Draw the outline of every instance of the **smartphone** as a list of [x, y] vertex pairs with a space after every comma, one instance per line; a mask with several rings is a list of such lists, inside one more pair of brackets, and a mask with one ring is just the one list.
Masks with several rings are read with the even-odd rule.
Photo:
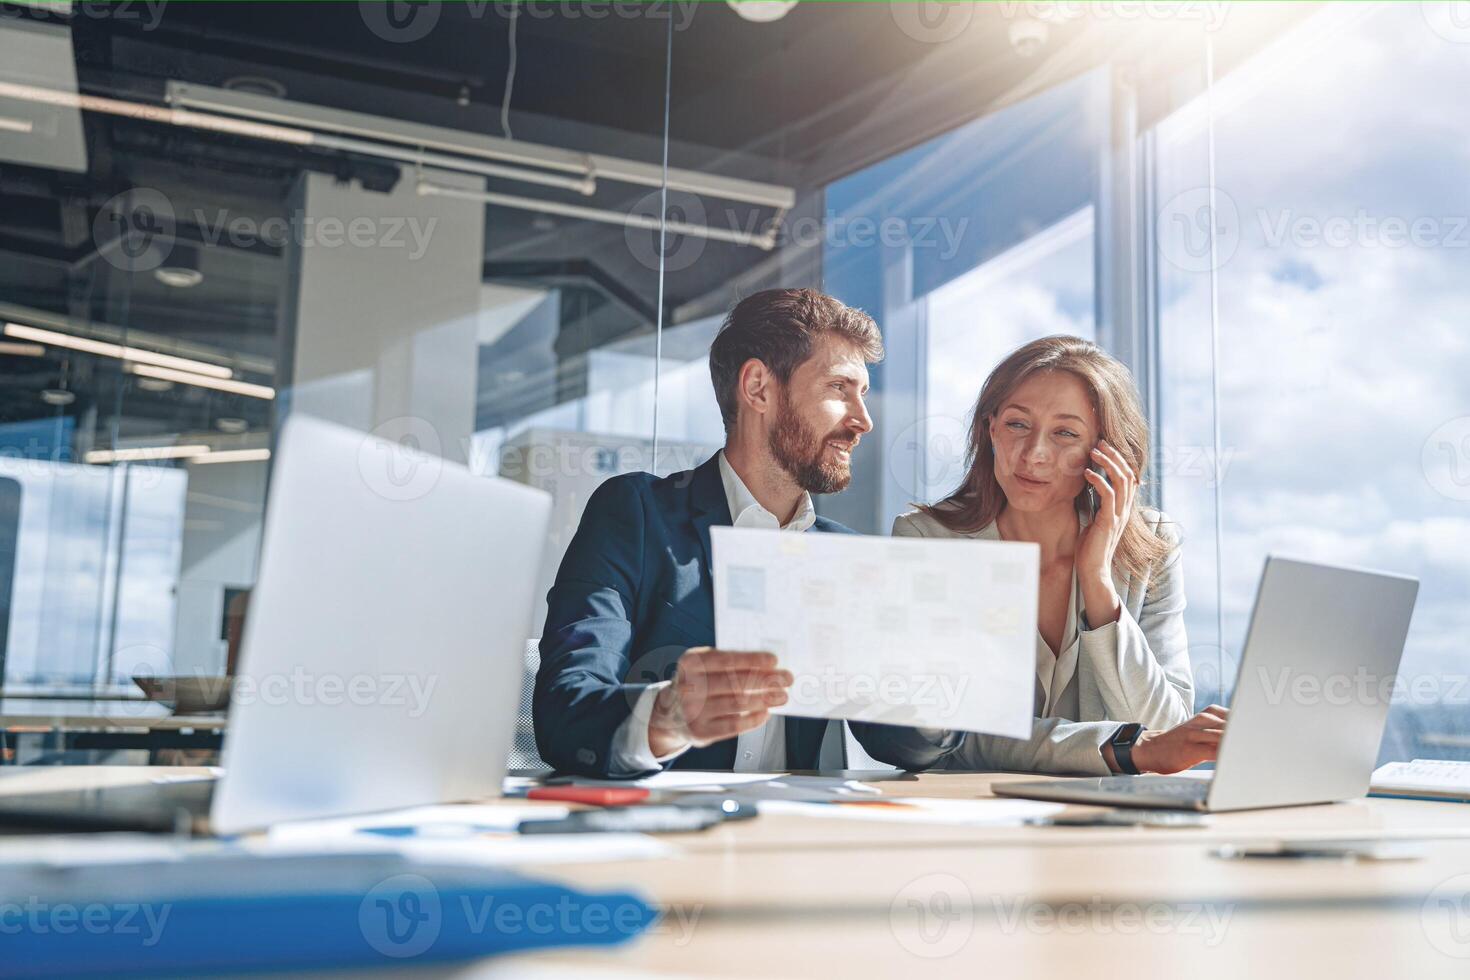
[[[1099, 494], [1093, 484], [1089, 481], [1086, 488], [1086, 494], [1089, 518], [1095, 517], [1100, 506]], [[1106, 473], [1100, 465], [1090, 462], [1087, 468], [1093, 472], [1103, 477], [1104, 481], [1110, 483]]]

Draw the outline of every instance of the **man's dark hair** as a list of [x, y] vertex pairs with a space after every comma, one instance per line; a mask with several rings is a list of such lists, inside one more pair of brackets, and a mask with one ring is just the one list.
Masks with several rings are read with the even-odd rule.
[[756, 293], [739, 302], [726, 318], [712, 344], [709, 359], [711, 377], [726, 431], [735, 425], [738, 404], [737, 389], [740, 369], [750, 358], [759, 360], [785, 385], [796, 369], [810, 357], [816, 338], [830, 333], [856, 346], [869, 364], [883, 359], [884, 350], [879, 330], [872, 317], [814, 289], [797, 289], [771, 289]]

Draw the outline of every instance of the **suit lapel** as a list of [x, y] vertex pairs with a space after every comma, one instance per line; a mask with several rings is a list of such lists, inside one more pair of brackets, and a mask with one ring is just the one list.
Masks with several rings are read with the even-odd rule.
[[[691, 522], [704, 552], [705, 587], [712, 589], [713, 556], [710, 529], [714, 526], [729, 526], [733, 523], [716, 454], [694, 470], [690, 483], [690, 500]], [[818, 768], [822, 741], [827, 725], [827, 720], [772, 715], [771, 723], [785, 724], [787, 761], [792, 768], [811, 769]], [[692, 751], [680, 757], [693, 767], [695, 762], [711, 768], [734, 769], [737, 739], [730, 738], [700, 751]], [[819, 517], [813, 531], [833, 531], [837, 527]]]
[[719, 453], [695, 469], [691, 481], [690, 496], [691, 522], [703, 549], [705, 577], [707, 584], [712, 566], [712, 550], [710, 528], [715, 525], [730, 526], [732, 521], [719, 469]]

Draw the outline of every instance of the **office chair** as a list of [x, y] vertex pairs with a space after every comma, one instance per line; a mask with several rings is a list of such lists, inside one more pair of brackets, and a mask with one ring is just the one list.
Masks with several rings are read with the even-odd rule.
[[533, 723], [533, 696], [535, 679], [539, 664], [539, 638], [528, 639], [524, 649], [521, 694], [517, 710], [514, 735], [507, 761], [507, 768], [512, 771], [549, 772], [551, 768], [540, 757], [536, 746]]

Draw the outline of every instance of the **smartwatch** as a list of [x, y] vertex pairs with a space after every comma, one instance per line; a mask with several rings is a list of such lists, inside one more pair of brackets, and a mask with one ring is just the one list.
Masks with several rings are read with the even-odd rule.
[[1127, 723], [1119, 727], [1109, 740], [1108, 744], [1112, 746], [1115, 759], [1121, 772], [1132, 775], [1138, 775], [1139, 771], [1132, 761], [1131, 751], [1139, 736], [1147, 729], [1139, 723]]

